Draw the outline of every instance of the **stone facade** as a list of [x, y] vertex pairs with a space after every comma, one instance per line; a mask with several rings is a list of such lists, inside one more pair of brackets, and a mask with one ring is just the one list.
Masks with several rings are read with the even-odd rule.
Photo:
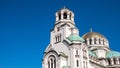
[[89, 32], [85, 34], [81, 37], [79, 35], [79, 29], [75, 26], [74, 17], [74, 13], [68, 9], [66, 8], [64, 8], [56, 12], [56, 20], [55, 25], [53, 29], [52, 31], [51, 29], [51, 34], [50, 43], [46, 49], [44, 53], [44, 55], [42, 63], [42, 68], [120, 68], [120, 53], [115, 51], [111, 51], [109, 47], [109, 42], [104, 36], [97, 32], [92, 32], [92, 30]]

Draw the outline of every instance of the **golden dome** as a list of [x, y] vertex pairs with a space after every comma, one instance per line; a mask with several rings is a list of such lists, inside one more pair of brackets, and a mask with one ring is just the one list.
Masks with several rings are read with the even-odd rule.
[[85, 39], [90, 38], [95, 38], [96, 37], [101, 38], [105, 38], [106, 39], [103, 35], [97, 32], [89, 32], [83, 35], [84, 40]]

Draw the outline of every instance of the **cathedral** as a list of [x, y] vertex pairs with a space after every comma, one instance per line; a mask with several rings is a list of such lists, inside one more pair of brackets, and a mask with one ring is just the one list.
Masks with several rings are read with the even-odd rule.
[[120, 52], [114, 51], [111, 50], [109, 46], [109, 42], [107, 38], [103, 35], [97, 32], [93, 32], [92, 30], [89, 32], [88, 32], [82, 36], [79, 36], [79, 29], [76, 27], [74, 19], [74, 13], [70, 10], [69, 9], [64, 7], [56, 12], [55, 17], [56, 15], [56, 20], [53, 28], [50, 33], [50, 42], [45, 51], [44, 50], [44, 55], [42, 61], [42, 68], [120, 68]]

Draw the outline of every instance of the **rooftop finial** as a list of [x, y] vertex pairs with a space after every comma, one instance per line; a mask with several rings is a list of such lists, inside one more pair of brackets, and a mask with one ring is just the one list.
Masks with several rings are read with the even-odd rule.
[[90, 28], [90, 32], [93, 32], [92, 28]]
[[64, 5], [64, 10], [66, 8]]

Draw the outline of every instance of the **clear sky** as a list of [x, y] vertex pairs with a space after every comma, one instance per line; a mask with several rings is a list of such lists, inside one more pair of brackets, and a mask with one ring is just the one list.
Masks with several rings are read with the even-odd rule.
[[110, 44], [110, 48], [113, 50], [120, 51], [120, 0], [0, 0], [0, 68], [42, 68], [42, 63], [41, 63], [43, 55], [43, 53], [45, 49], [49, 43], [50, 35], [50, 31], [53, 27], [55, 22], [55, 12], [65, 6], [71, 10], [75, 13], [75, 22], [80, 31], [80, 36], [81, 36], [87, 32], [89, 32], [89, 30], [92, 26], [93, 30], [93, 31], [98, 32], [102, 34], [109, 40]]

